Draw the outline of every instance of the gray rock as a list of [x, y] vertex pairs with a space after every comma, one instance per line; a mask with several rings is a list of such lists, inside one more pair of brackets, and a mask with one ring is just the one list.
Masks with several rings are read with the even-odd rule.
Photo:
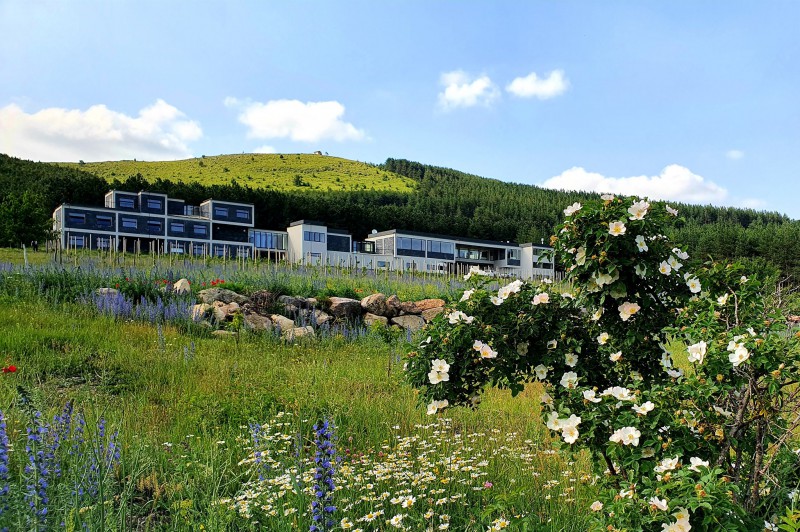
[[333, 317], [323, 311], [315, 309], [308, 312], [310, 312], [309, 320], [314, 324], [318, 326], [323, 325], [331, 321]]
[[425, 322], [431, 322], [436, 316], [440, 314], [444, 311], [444, 307], [437, 307], [429, 309], [423, 311], [421, 315]]
[[282, 338], [288, 341], [293, 341], [299, 338], [304, 337], [315, 337], [315, 332], [312, 326], [306, 326], [304, 327], [297, 327], [285, 330], [283, 330], [281, 334]]
[[104, 287], [103, 288], [99, 288], [95, 290], [95, 294], [102, 296], [109, 297], [115, 297], [119, 295], [119, 291], [117, 289]]
[[330, 299], [330, 314], [338, 319], [352, 319], [361, 315], [362, 310], [360, 301], [348, 298], [332, 297]]
[[191, 293], [191, 288], [190, 283], [187, 279], [183, 278], [174, 283], [173, 288], [173, 293], [180, 295], [186, 295]]
[[364, 324], [367, 326], [371, 326], [375, 323], [378, 323], [384, 326], [388, 324], [389, 318], [370, 313], [366, 313], [363, 318]]
[[198, 300], [204, 303], [212, 304], [216, 301], [224, 303], [229, 303], [234, 302], [241, 305], [247, 302], [248, 298], [230, 290], [222, 288], [212, 288], [203, 290], [198, 293]]
[[401, 302], [397, 295], [391, 295], [386, 301], [388, 317], [399, 315], [401, 310]]
[[379, 316], [387, 316], [388, 308], [386, 302], [387, 299], [385, 295], [380, 293], [372, 294], [362, 299], [360, 303], [365, 312], [371, 314]]
[[424, 319], [420, 316], [411, 314], [406, 314], [408, 315], [403, 315], [392, 318], [391, 323], [399, 326], [404, 329], [409, 330], [413, 332], [417, 331], [423, 328], [425, 324]]
[[212, 308], [212, 306], [208, 304], [204, 303], [200, 303], [192, 306], [191, 311], [192, 319], [195, 321], [199, 321], [205, 318], [209, 312]]
[[295, 324], [294, 321], [281, 315], [276, 314], [269, 316], [274, 325], [278, 327], [283, 331], [286, 331], [295, 328]]
[[273, 326], [272, 321], [268, 318], [264, 316], [257, 314], [246, 314], [244, 317], [244, 323], [246, 328], [250, 330], [259, 332], [262, 331], [267, 331], [271, 330]]
[[224, 303], [220, 301], [215, 301], [212, 305], [215, 319], [219, 322], [228, 321], [232, 320], [234, 314], [240, 310], [240, 306], [236, 302]]

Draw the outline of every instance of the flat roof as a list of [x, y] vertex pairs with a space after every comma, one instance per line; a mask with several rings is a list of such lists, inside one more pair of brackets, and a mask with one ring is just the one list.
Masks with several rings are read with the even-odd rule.
[[449, 235], [392, 229], [368, 235], [367, 240], [384, 236], [399, 235], [404, 235], [461, 242], [469, 244], [478, 244], [499, 247], [521, 247], [515, 242], [509, 242], [489, 240], [455, 236]]
[[323, 226], [327, 227], [327, 224], [324, 222], [316, 220], [296, 220], [298, 221], [291, 222], [288, 227], [292, 227], [300, 225], [308, 225]]

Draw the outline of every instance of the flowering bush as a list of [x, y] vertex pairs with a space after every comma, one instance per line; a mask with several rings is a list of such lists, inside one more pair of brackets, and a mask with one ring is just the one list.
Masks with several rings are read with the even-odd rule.
[[683, 264], [689, 256], [669, 241], [663, 231], [679, 213], [668, 205], [606, 195], [599, 202], [572, 205], [565, 210], [566, 220], [551, 239], [557, 260], [568, 268], [563, 291], [546, 282], [534, 284], [515, 281], [494, 293], [478, 278], [451, 312], [445, 312], [428, 327], [426, 340], [408, 356], [407, 375], [420, 392], [429, 414], [457, 405], [476, 406], [486, 384], [509, 388], [516, 394], [532, 379], [542, 382], [546, 424], [570, 450], [589, 449], [603, 481], [603, 497], [591, 506], [597, 529], [750, 529], [772, 520], [787, 500], [787, 492], [798, 485], [799, 458], [787, 448], [798, 425], [800, 343], [778, 311], [767, 304], [765, 283], [734, 265], [710, 263], [693, 270]]

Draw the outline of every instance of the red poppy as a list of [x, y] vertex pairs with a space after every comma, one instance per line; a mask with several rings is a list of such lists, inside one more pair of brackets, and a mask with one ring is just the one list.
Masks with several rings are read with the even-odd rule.
[[120, 284], [119, 286], [119, 283], [116, 283], [115, 286], [115, 288], [119, 288]]
[[15, 365], [12, 365], [8, 366], [8, 371], [12, 373], [16, 372], [17, 371], [17, 367]]

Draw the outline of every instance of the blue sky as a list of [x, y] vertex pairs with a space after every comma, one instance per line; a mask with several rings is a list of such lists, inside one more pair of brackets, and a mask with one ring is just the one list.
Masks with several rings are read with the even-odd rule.
[[388, 157], [405, 158], [508, 181], [549, 186], [646, 195], [650, 197], [779, 211], [799, 219], [800, 119], [800, 2], [658, 2], [429, 2], [163, 2], [114, 0], [63, 2], [4, 0], [0, 2], [0, 152], [40, 161], [158, 160], [255, 151], [289, 153], [321, 151], [346, 158], [379, 163]]

